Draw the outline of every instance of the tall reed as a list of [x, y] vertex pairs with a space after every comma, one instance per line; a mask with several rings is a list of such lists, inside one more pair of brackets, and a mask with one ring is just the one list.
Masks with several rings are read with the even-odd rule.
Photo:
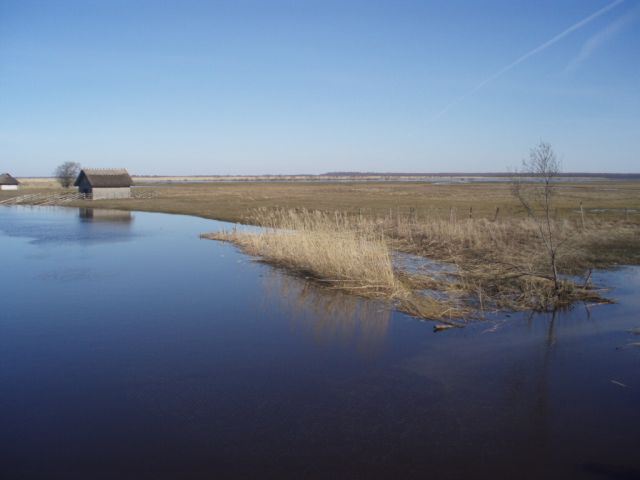
[[328, 214], [316, 211], [298, 210], [259, 210], [253, 213], [251, 222], [264, 227], [257, 232], [228, 231], [210, 235], [209, 238], [231, 241], [240, 246], [249, 254], [260, 256], [266, 261], [346, 290], [357, 291], [364, 295], [394, 297], [402, 295], [403, 289], [394, 272], [390, 250], [381, 229], [373, 227], [372, 223], [355, 225], [343, 214]]

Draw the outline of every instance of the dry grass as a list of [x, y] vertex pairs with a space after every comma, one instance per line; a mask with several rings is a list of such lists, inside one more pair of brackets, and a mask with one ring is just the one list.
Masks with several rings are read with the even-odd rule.
[[[138, 200], [111, 202], [118, 208], [192, 214], [204, 217], [237, 222], [246, 220], [249, 212], [259, 208], [270, 208], [319, 210], [330, 213], [337, 211], [372, 218], [388, 216], [406, 216], [413, 212], [420, 217], [449, 219], [452, 213], [458, 219], [468, 218], [470, 208], [474, 219], [486, 218], [492, 221], [499, 207], [498, 219], [523, 218], [525, 214], [512, 196], [509, 184], [438, 185], [426, 183], [393, 182], [385, 183], [277, 183], [255, 182], [236, 184], [198, 184], [145, 187], [155, 190], [156, 196], [152, 201]], [[597, 184], [563, 184], [559, 187], [556, 202], [558, 217], [576, 220], [579, 216], [579, 206], [581, 201], [588, 218], [601, 219], [626, 219], [640, 224], [640, 182], [625, 183], [605, 182]]]
[[[499, 220], [524, 217], [524, 213], [512, 196], [509, 183], [485, 183], [454, 185], [441, 185], [422, 182], [361, 182], [357, 183], [299, 182], [257, 182], [217, 183], [159, 184], [140, 187], [143, 191], [153, 191], [153, 199], [138, 198], [122, 200], [108, 200], [92, 202], [92, 207], [195, 215], [206, 218], [236, 222], [246, 221], [249, 212], [259, 208], [305, 209], [331, 212], [335, 211], [372, 218], [388, 217], [390, 212], [396, 217], [408, 216], [413, 212], [419, 219], [440, 218], [447, 220], [452, 216], [460, 220], [468, 217], [471, 208], [474, 219], [494, 219], [497, 207]], [[575, 221], [580, 217], [579, 206], [582, 202], [587, 219], [624, 220], [640, 225], [640, 181], [604, 181], [584, 183], [559, 183], [556, 199], [557, 216]], [[20, 193], [30, 193], [33, 187], [27, 186]], [[1, 197], [10, 192], [0, 192]], [[47, 188], [56, 189], [51, 183]]]
[[549, 310], [570, 306], [577, 301], [601, 302], [605, 301], [590, 282], [591, 269], [615, 266], [621, 263], [638, 263], [640, 250], [640, 230], [637, 225], [622, 221], [574, 222], [567, 219], [553, 219], [551, 229], [560, 246], [558, 250], [558, 266], [563, 277], [557, 290], [554, 284], [549, 256], [541, 239], [536, 221], [529, 218], [512, 218], [501, 221], [477, 220], [468, 218], [463, 220], [434, 218], [418, 220], [409, 218], [385, 219], [386, 230], [396, 248], [456, 265], [456, 287], [466, 292], [479, 308], [519, 310], [524, 309]]
[[253, 213], [251, 223], [262, 225], [262, 229], [251, 232], [236, 229], [202, 235], [206, 238], [230, 242], [240, 247], [244, 252], [259, 257], [264, 261], [337, 289], [361, 296], [388, 300], [394, 303], [398, 309], [414, 315], [426, 318], [439, 319], [455, 314], [460, 317], [464, 312], [451, 302], [418, 295], [415, 290], [415, 277], [395, 271], [390, 248], [381, 225], [367, 220], [357, 222], [351, 217], [340, 213], [328, 214], [318, 211], [296, 210], [270, 210], [262, 209]]
[[[575, 301], [607, 302], [587, 278], [583, 280], [567, 275], [584, 272], [595, 266], [591, 255], [608, 237], [617, 236], [629, 245], [638, 240], [638, 228], [621, 224], [578, 226], [567, 220], [554, 221], [555, 234], [564, 239], [560, 260], [564, 276], [557, 290], [550, 274], [548, 262], [538, 236], [536, 223], [530, 219], [512, 219], [504, 221], [491, 221], [484, 219], [456, 219], [401, 217], [372, 218], [303, 210], [261, 209], [246, 219], [248, 223], [262, 225], [264, 229], [252, 232], [234, 230], [209, 234], [207, 238], [232, 242], [249, 254], [258, 256], [265, 261], [340, 289], [361, 295], [391, 300], [401, 310], [418, 317], [435, 319], [468, 317], [495, 310], [549, 310], [571, 306]], [[391, 249], [414, 253], [443, 262], [454, 267], [450, 273], [445, 275], [435, 271], [408, 272], [392, 262]]]
[[281, 210], [270, 212], [262, 209], [254, 215], [254, 222], [266, 227], [255, 233], [240, 232], [236, 230], [220, 234], [220, 238], [225, 238], [239, 245], [250, 254], [259, 255], [270, 262], [335, 285], [347, 290], [361, 290], [370, 295], [396, 295], [400, 287], [394, 274], [390, 252], [386, 242], [382, 235], [374, 230], [353, 228], [340, 214], [333, 218], [320, 212]]
[[[546, 261], [542, 251], [536, 222], [529, 218], [510, 218], [494, 221], [483, 219], [464, 219], [432, 217], [412, 218], [408, 216], [397, 217], [388, 217], [383, 220], [388, 237], [393, 239], [395, 247], [404, 251], [449, 261], [459, 257], [466, 262], [479, 258], [494, 262], [530, 264], [531, 268], [546, 269]], [[637, 263], [640, 246], [640, 229], [637, 224], [620, 220], [589, 220], [583, 224], [577, 219], [557, 218], [552, 221], [553, 232], [562, 244], [559, 252], [561, 269], [566, 273], [578, 274], [589, 268], [614, 266], [623, 263]]]

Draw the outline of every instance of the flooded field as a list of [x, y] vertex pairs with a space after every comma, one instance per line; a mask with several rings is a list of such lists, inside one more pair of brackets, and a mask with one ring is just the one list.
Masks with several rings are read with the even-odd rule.
[[594, 274], [594, 281], [611, 287], [617, 305], [580, 306], [563, 313], [490, 317], [465, 328], [433, 333], [433, 325], [390, 310], [383, 305], [320, 288], [255, 262], [225, 244], [198, 239], [198, 234], [231, 225], [187, 216], [78, 209], [0, 207], [0, 477], [5, 478], [466, 478], [640, 479], [640, 267]]

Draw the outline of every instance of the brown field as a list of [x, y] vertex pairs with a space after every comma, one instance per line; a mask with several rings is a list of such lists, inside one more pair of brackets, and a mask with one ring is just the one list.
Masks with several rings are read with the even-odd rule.
[[[511, 195], [509, 183], [479, 183], [448, 185], [438, 185], [420, 182], [363, 182], [341, 183], [273, 182], [243, 182], [239, 183], [191, 183], [146, 185], [135, 190], [153, 193], [153, 198], [91, 202], [94, 207], [184, 214], [235, 222], [248, 222], [250, 211], [260, 208], [303, 208], [331, 212], [338, 211], [370, 217], [380, 217], [410, 215], [462, 219], [467, 217], [494, 219], [498, 207], [498, 219], [521, 217], [525, 214]], [[582, 203], [587, 220], [623, 220], [640, 224], [640, 182], [599, 181], [584, 183], [564, 183], [559, 185], [556, 203], [558, 218], [578, 219]], [[56, 189], [49, 179], [27, 180], [20, 194]], [[0, 199], [16, 193], [0, 192]]]
[[[495, 218], [496, 207], [500, 209], [499, 216], [505, 218], [524, 215], [523, 211], [512, 197], [509, 183], [491, 184], [438, 185], [400, 182], [388, 183], [276, 183], [254, 182], [255, 183], [195, 184], [149, 187], [156, 197], [149, 199], [109, 202], [111, 207], [149, 211], [190, 214], [207, 218], [241, 222], [249, 220], [248, 213], [258, 208], [299, 208], [314, 209], [329, 212], [338, 211], [374, 217], [414, 213], [419, 215], [466, 218], [470, 212], [474, 218]], [[556, 202], [559, 217], [577, 217], [581, 201], [587, 216], [595, 218], [640, 220], [640, 182], [627, 183], [603, 182], [595, 184], [564, 184], [560, 187]]]

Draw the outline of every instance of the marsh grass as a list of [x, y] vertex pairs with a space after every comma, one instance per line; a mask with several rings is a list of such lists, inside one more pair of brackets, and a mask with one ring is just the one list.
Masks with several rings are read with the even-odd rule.
[[[391, 215], [379, 218], [296, 209], [257, 209], [246, 219], [247, 223], [263, 226], [258, 232], [233, 230], [207, 234], [207, 238], [232, 242], [249, 254], [260, 257], [264, 261], [335, 288], [368, 297], [382, 298], [392, 301], [398, 309], [418, 317], [449, 321], [480, 316], [487, 312], [503, 310], [551, 310], [569, 307], [577, 301], [600, 303], [608, 301], [590, 281], [590, 268], [604, 266], [607, 262], [593, 262], [598, 250], [616, 237], [621, 246], [629, 246], [639, 238], [637, 228], [622, 224], [578, 225], [565, 219], [554, 221], [553, 228], [561, 243], [559, 255], [562, 276], [557, 288], [551, 274], [533, 221], [522, 217], [493, 222], [487, 219], [398, 216]], [[451, 272], [445, 275], [427, 268], [410, 272], [393, 263], [392, 250], [408, 252], [451, 265]]]
[[640, 232], [636, 225], [618, 221], [578, 223], [565, 219], [554, 219], [552, 225], [553, 233], [558, 240], [557, 260], [560, 276], [557, 287], [549, 263], [547, 253], [537, 232], [538, 227], [532, 219], [510, 218], [503, 221], [492, 221], [485, 219], [458, 219], [426, 218], [419, 220], [407, 218], [385, 219], [386, 230], [395, 248], [447, 262], [456, 265], [457, 288], [467, 293], [477, 307], [502, 310], [550, 310], [569, 307], [577, 301], [599, 303], [608, 302], [590, 280], [592, 268], [606, 268], [618, 265], [620, 261], [633, 263], [640, 246]]
[[383, 225], [363, 219], [358, 220], [341, 213], [329, 214], [317, 211], [299, 210], [275, 210], [259, 209], [252, 214], [251, 223], [261, 225], [262, 230], [250, 232], [235, 229], [203, 235], [206, 238], [230, 242], [240, 247], [243, 251], [268, 263], [330, 287], [361, 296], [391, 301], [398, 309], [419, 317], [438, 319], [463, 316], [462, 309], [451, 302], [417, 294], [415, 288], [417, 284], [416, 275], [401, 274], [394, 266], [389, 243], [384, 233]]

